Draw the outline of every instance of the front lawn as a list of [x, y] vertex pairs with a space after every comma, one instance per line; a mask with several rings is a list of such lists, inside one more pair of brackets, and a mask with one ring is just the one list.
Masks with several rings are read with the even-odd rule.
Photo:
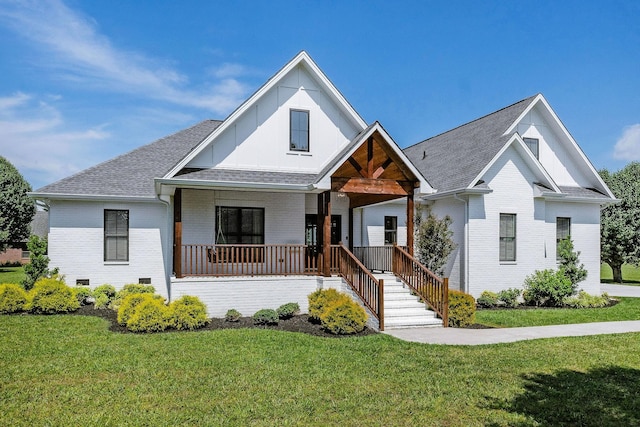
[[[622, 267], [622, 274], [623, 284], [634, 285], [640, 285], [640, 269], [632, 265], [624, 264]], [[613, 281], [613, 274], [611, 269], [608, 264], [601, 264], [601, 270], [600, 275], [602, 283], [609, 283], [616, 284]]]
[[348, 426], [383, 425], [387, 426], [430, 425], [462, 426], [477, 425], [511, 426], [556, 425], [640, 425], [640, 351], [640, 334], [564, 338], [475, 347], [436, 346], [404, 342], [383, 334], [355, 338], [329, 339], [294, 333], [259, 330], [230, 330], [146, 335], [110, 333], [105, 319], [73, 315], [62, 316], [0, 315], [0, 425], [28, 426], [43, 425], [122, 426], [126, 425], [259, 426], [287, 425]]
[[0, 267], [0, 284], [7, 283], [20, 284], [25, 277], [24, 271], [24, 267]]
[[619, 303], [613, 306], [602, 308], [586, 308], [582, 309], [568, 308], [546, 308], [506, 309], [480, 310], [476, 311], [476, 323], [494, 327], [519, 327], [598, 322], [632, 320], [640, 320], [640, 298], [625, 298], [619, 297]]

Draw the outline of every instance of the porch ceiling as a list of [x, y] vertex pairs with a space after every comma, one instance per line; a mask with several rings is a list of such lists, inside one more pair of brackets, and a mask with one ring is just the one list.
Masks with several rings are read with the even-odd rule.
[[343, 164], [338, 167], [331, 177], [331, 189], [336, 192], [345, 193], [349, 196], [351, 208], [359, 207], [403, 197], [413, 193], [414, 189], [420, 186], [419, 180], [410, 169], [390, 146], [384, 137], [377, 130], [367, 140], [363, 142]]

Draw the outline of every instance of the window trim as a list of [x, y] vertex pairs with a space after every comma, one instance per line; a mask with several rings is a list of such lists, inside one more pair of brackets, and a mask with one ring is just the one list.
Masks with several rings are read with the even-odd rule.
[[[569, 240], [571, 237], [571, 217], [556, 217], [556, 260], [560, 262], [559, 253], [559, 245], [561, 241], [568, 238]], [[559, 237], [559, 228], [560, 220], [564, 220], [564, 221], [568, 222], [567, 236], [563, 237]]]
[[[289, 151], [305, 153], [310, 153], [310, 111], [303, 109], [290, 109], [289, 122]], [[307, 126], [306, 133], [307, 135], [306, 148], [295, 148], [293, 141], [294, 130], [293, 125], [293, 113], [305, 113], [306, 115]], [[294, 131], [301, 132], [301, 130], [297, 129]]]
[[[103, 261], [106, 262], [113, 263], [128, 262], [130, 258], [130, 250], [129, 246], [130, 240], [130, 235], [129, 231], [130, 227], [130, 211], [127, 209], [104, 209], [103, 235]], [[119, 259], [117, 248], [116, 249], [116, 254], [115, 258], [109, 258], [108, 253], [108, 241], [111, 239], [119, 239], [121, 238], [126, 238], [126, 250], [124, 259]], [[116, 218], [116, 231], [107, 230], [107, 215], [111, 212], [115, 212], [116, 216], [120, 213], [126, 213], [126, 231], [124, 232], [118, 230]]]
[[226, 233], [222, 233], [225, 240], [224, 242], [217, 241], [220, 233], [216, 232], [216, 244], [229, 244], [235, 245], [256, 244], [265, 245], [265, 207], [231, 206], [216, 206], [216, 230], [222, 231], [222, 224], [220, 223], [222, 215], [222, 209], [236, 210], [241, 214], [236, 217], [238, 233], [232, 233], [238, 240], [242, 240], [243, 235], [241, 226], [242, 222], [241, 220], [242, 216], [241, 212], [244, 210], [252, 210], [261, 212], [261, 233], [259, 234], [252, 233], [245, 236], [261, 236], [261, 243], [251, 243], [233, 242], [229, 243], [228, 239], [229, 235], [228, 230]]
[[[384, 216], [384, 245], [390, 245], [397, 244], [398, 230], [397, 222], [398, 216]], [[391, 220], [393, 227], [391, 228], [387, 228], [387, 219]], [[387, 233], [392, 233], [393, 239], [387, 239]]]
[[[539, 147], [540, 149], [539, 142], [539, 138], [522, 137], [523, 141], [529, 150], [534, 154], [535, 158], [539, 160]], [[529, 144], [530, 143], [534, 142], [535, 140], [535, 151], [533, 150]]]
[[[517, 262], [517, 214], [513, 213], [500, 213], [499, 220], [499, 261], [502, 263], [513, 263]], [[503, 218], [508, 218], [513, 218], [513, 236], [508, 236], [507, 230], [504, 230], [505, 237], [503, 235], [503, 230], [502, 226], [503, 222]], [[511, 243], [513, 246], [513, 257], [507, 257], [507, 243]], [[505, 244], [504, 254], [502, 247], [504, 242]], [[511, 241], [506, 240], [511, 238]]]

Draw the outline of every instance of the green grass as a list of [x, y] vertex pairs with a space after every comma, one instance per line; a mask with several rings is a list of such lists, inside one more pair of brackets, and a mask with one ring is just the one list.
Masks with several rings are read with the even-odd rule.
[[[624, 264], [622, 267], [622, 276], [623, 284], [634, 285], [640, 285], [640, 268], [636, 267], [632, 265]], [[603, 283], [613, 283], [613, 274], [611, 269], [608, 264], [601, 264], [600, 278]]]
[[489, 326], [498, 327], [519, 327], [598, 322], [632, 320], [640, 320], [640, 298], [627, 298], [619, 297], [620, 302], [614, 306], [602, 308], [587, 308], [583, 309], [563, 308], [528, 309], [508, 310], [477, 310], [476, 315], [476, 322]]
[[0, 283], [9, 283], [20, 284], [25, 276], [23, 267], [0, 267]]
[[564, 338], [475, 347], [437, 346], [403, 342], [383, 334], [357, 338], [332, 339], [265, 330], [233, 330], [145, 335], [111, 333], [103, 319], [79, 316], [0, 316], [0, 425], [24, 426], [43, 425], [121, 426], [131, 425], [254, 426], [381, 426], [427, 425], [433, 426], [640, 425], [640, 351], [640, 334]]

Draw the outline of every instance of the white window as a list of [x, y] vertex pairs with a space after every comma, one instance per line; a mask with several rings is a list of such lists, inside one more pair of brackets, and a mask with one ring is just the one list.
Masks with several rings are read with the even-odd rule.
[[129, 210], [104, 210], [104, 261], [129, 261], [128, 255], [129, 251], [128, 243], [129, 241]]
[[290, 110], [290, 151], [300, 151], [309, 152], [309, 111], [303, 110]]
[[501, 212], [500, 217], [499, 244], [499, 261], [516, 261], [516, 214], [502, 214]]
[[538, 160], [539, 158], [539, 140], [536, 138], [523, 138], [523, 140], [526, 145], [531, 151]]

